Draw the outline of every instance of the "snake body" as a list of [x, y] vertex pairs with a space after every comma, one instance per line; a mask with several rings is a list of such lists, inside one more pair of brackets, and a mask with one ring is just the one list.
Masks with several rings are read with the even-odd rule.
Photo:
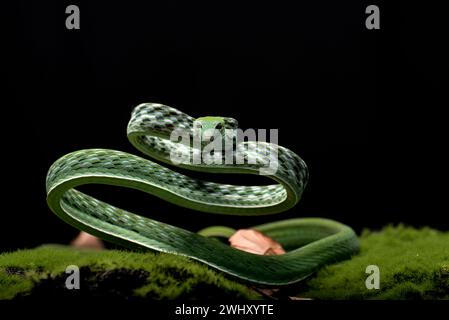
[[[268, 175], [276, 184], [255, 186], [242, 186], [204, 181], [186, 176], [157, 163], [125, 152], [103, 149], [91, 149], [75, 151], [60, 158], [49, 169], [46, 181], [47, 203], [52, 211], [63, 220], [75, 227], [108, 241], [132, 248], [143, 248], [190, 257], [243, 280], [261, 285], [284, 285], [301, 281], [325, 265], [349, 258], [358, 251], [359, 245], [356, 235], [350, 227], [332, 220], [320, 218], [302, 218], [279, 221], [252, 227], [280, 243], [287, 252], [283, 255], [271, 256], [258, 255], [235, 249], [210, 237], [218, 235], [230, 235], [233, 229], [222, 227], [210, 227], [196, 233], [129, 212], [101, 201], [77, 190], [76, 187], [87, 184], [104, 184], [136, 189], [150, 194], [177, 205], [204, 212], [234, 215], [257, 215], [278, 213], [292, 208], [300, 199], [308, 178], [308, 170], [302, 159], [289, 149], [265, 142], [268, 151], [276, 147], [278, 167], [274, 173]], [[199, 150], [170, 140], [170, 134], [176, 128], [192, 133], [196, 122], [210, 128], [235, 128], [238, 124], [233, 118], [209, 117], [195, 119], [172, 107], [154, 103], [145, 103], [134, 108], [127, 129], [128, 139], [137, 149], [161, 162], [172, 164], [170, 156], [174, 150], [191, 156]], [[266, 160], [266, 154], [250, 147], [253, 142], [246, 141], [233, 146], [234, 150], [240, 150], [246, 159], [250, 155], [257, 158], [255, 163], [225, 164], [181, 163], [177, 166], [193, 170], [214, 173], [258, 174]]]

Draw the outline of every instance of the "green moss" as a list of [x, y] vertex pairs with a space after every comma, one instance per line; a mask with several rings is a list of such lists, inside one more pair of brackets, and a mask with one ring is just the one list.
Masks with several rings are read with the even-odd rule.
[[[114, 250], [97, 251], [83, 250], [77, 250], [69, 247], [53, 245], [48, 245], [30, 250], [22, 250], [11, 253], [0, 254], [0, 299], [24, 298], [35, 295], [44, 296], [97, 296], [112, 295], [127, 298], [136, 298], [168, 299], [183, 298], [191, 299], [204, 298], [238, 298], [253, 299], [261, 297], [245, 286], [227, 279], [224, 275], [196, 262], [186, 258], [172, 255], [155, 253], [143, 253]], [[81, 290], [69, 290], [65, 288], [65, 281], [68, 276], [64, 271], [68, 265], [75, 265], [80, 268]]]
[[[128, 299], [171, 299], [232, 298], [255, 299], [262, 297], [247, 287], [204, 265], [183, 257], [173, 255], [112, 250], [99, 251], [77, 250], [64, 246], [48, 245], [33, 249], [0, 254], [0, 299], [66, 296], [113, 296]], [[389, 226], [379, 232], [364, 231], [361, 237], [361, 253], [350, 260], [323, 268], [312, 278], [296, 286], [281, 289], [276, 296], [282, 298], [289, 296], [309, 297], [315, 299], [449, 299], [449, 232], [441, 232], [427, 228], [419, 230], [403, 226], [393, 227]], [[64, 271], [68, 265], [80, 266], [81, 290], [66, 290], [65, 283], [67, 276]], [[380, 270], [380, 290], [368, 290], [365, 285], [365, 281], [368, 276], [365, 272], [367, 265], [377, 265]]]
[[[417, 229], [401, 226], [395, 227], [388, 226], [379, 232], [364, 231], [361, 237], [361, 253], [350, 260], [323, 268], [316, 276], [306, 282], [305, 288], [299, 295], [316, 299], [449, 299], [449, 232], [440, 232], [429, 228]], [[378, 265], [380, 273], [380, 289], [367, 290], [365, 282], [369, 274], [365, 273], [367, 265]]]

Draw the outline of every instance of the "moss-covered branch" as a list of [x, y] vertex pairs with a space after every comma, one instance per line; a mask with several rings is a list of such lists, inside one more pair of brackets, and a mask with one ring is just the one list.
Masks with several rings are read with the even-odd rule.
[[[402, 226], [396, 227], [387, 227], [380, 232], [373, 232], [365, 231], [361, 237], [361, 253], [350, 260], [323, 268], [317, 275], [306, 283], [308, 288], [301, 290], [302, 295], [316, 299], [449, 299], [449, 232], [441, 232], [428, 228], [418, 230]], [[379, 267], [380, 275], [380, 289], [368, 290], [364, 282], [370, 274], [365, 273], [367, 265], [375, 265]]]
[[[131, 252], [115, 250], [95, 251], [78, 250], [64, 246], [48, 245], [33, 249], [0, 254], [0, 299], [54, 296], [112, 296], [127, 299], [170, 299], [233, 298], [254, 299], [262, 297], [247, 286], [230, 279], [225, 275], [206, 266], [183, 257], [164, 254]], [[449, 232], [441, 232], [427, 228], [419, 230], [401, 226], [386, 228], [380, 232], [364, 232], [361, 237], [361, 253], [350, 260], [323, 268], [313, 277], [295, 286], [275, 291], [277, 297], [297, 296], [318, 299], [449, 299]], [[68, 265], [76, 265], [80, 268], [81, 290], [69, 290], [64, 287], [67, 276], [65, 270]], [[365, 272], [367, 265], [377, 265], [380, 271], [380, 289], [367, 290], [364, 282], [368, 276]]]
[[[122, 297], [126, 299], [138, 299], [142, 298], [161, 299], [237, 298], [250, 299], [258, 298], [260, 296], [245, 286], [227, 279], [224, 275], [196, 262], [183, 257], [165, 254], [151, 253], [143, 253], [114, 250], [97, 251], [87, 250], [79, 250], [69, 247], [53, 245], [47, 245], [31, 250], [24, 250], [0, 255], [0, 299], [23, 298], [35, 295], [44, 296], [109, 296]], [[65, 282], [68, 276], [65, 272], [68, 265], [77, 265], [80, 269], [80, 277], [81, 281], [80, 290], [68, 290], [65, 286]]]

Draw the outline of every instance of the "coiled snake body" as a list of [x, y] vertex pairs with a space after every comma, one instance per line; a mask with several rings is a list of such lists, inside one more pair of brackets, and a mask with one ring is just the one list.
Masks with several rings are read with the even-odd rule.
[[[233, 229], [221, 227], [211, 227], [195, 233], [120, 209], [76, 190], [77, 186], [88, 184], [106, 184], [136, 189], [149, 193], [172, 203], [199, 211], [235, 215], [257, 215], [277, 213], [292, 208], [299, 200], [307, 182], [308, 172], [305, 163], [293, 152], [280, 146], [276, 146], [278, 169], [267, 177], [274, 179], [277, 184], [256, 186], [241, 186], [203, 181], [186, 176], [149, 160], [123, 152], [104, 149], [91, 149], [76, 151], [60, 158], [49, 169], [46, 182], [48, 204], [52, 211], [63, 220], [77, 228], [104, 239], [131, 248], [143, 248], [190, 257], [246, 281], [267, 285], [283, 285], [297, 282], [307, 277], [324, 265], [348, 258], [358, 250], [358, 239], [351, 228], [335, 221], [321, 218], [302, 218], [279, 221], [253, 227], [280, 243], [288, 253], [275, 256], [263, 256], [241, 251], [208, 237], [216, 235], [230, 235]], [[234, 119], [217, 117], [193, 118], [173, 108], [160, 104], [148, 103], [137, 106], [133, 111], [127, 130], [129, 140], [137, 149], [157, 160], [172, 164], [170, 156], [175, 150], [190, 156], [199, 150], [170, 141], [170, 133], [176, 128], [192, 133], [196, 122], [205, 128], [235, 128], [237, 123]], [[257, 157], [256, 163], [227, 164], [179, 163], [179, 167], [214, 173], [258, 174], [266, 155], [248, 147], [253, 142], [246, 142], [233, 146], [241, 151], [246, 159], [249, 155]], [[266, 142], [268, 150], [274, 146]]]

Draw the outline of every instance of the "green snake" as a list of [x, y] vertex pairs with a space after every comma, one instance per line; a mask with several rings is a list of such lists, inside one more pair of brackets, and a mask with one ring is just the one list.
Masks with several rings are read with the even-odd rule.
[[[228, 237], [235, 231], [227, 227], [210, 227], [196, 233], [123, 210], [76, 190], [78, 186], [89, 184], [104, 184], [136, 189], [150, 194], [177, 205], [204, 212], [232, 215], [248, 215], [255, 216], [278, 213], [292, 208], [300, 199], [308, 179], [308, 170], [303, 160], [289, 149], [267, 142], [263, 153], [255, 141], [234, 142], [231, 147], [210, 156], [221, 157], [227, 152], [241, 152], [243, 159], [256, 158], [254, 162], [232, 163], [204, 161], [197, 163], [187, 161], [176, 164], [182, 168], [210, 173], [241, 174], [260, 174], [260, 169], [267, 164], [267, 154], [277, 154], [277, 170], [266, 175], [276, 183], [267, 185], [250, 186], [216, 183], [193, 178], [141, 157], [120, 151], [104, 149], [89, 149], [72, 152], [58, 159], [49, 169], [46, 180], [47, 202], [51, 210], [68, 224], [108, 241], [130, 248], [147, 249], [189, 257], [245, 281], [262, 285], [287, 285], [303, 280], [325, 265], [349, 258], [358, 251], [359, 245], [356, 234], [350, 227], [332, 220], [320, 218], [301, 218], [278, 221], [253, 227], [281, 244], [287, 253], [280, 255], [258, 255], [242, 251], [217, 240], [216, 236]], [[155, 103], [145, 103], [134, 108], [127, 129], [128, 139], [138, 150], [160, 162], [173, 165], [172, 156], [174, 151], [191, 157], [202, 149], [169, 138], [174, 129], [191, 134], [191, 142], [196, 133], [202, 134], [211, 128], [220, 133], [232, 132], [238, 127], [235, 119], [223, 117], [204, 117], [196, 119], [172, 107]]]

